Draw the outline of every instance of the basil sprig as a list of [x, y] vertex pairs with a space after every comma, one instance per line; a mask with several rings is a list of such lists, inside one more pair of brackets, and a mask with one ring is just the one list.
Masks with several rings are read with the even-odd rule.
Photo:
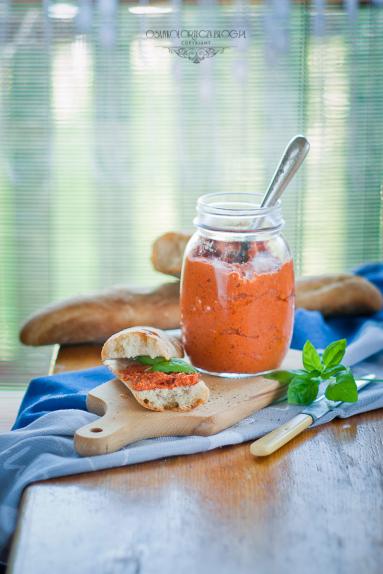
[[149, 371], [152, 372], [177, 373], [181, 373], [192, 374], [198, 371], [189, 363], [181, 359], [175, 358], [167, 360], [163, 357], [152, 358], [144, 355], [135, 357], [135, 360], [141, 364], [149, 366]]
[[346, 339], [342, 339], [329, 344], [321, 355], [308, 339], [303, 348], [303, 354], [302, 358], [304, 369], [285, 371], [277, 371], [269, 373], [267, 377], [278, 381], [282, 384], [288, 385], [287, 398], [289, 404], [309, 404], [317, 398], [320, 382], [328, 382], [325, 392], [326, 398], [333, 401], [354, 402], [358, 401], [358, 392], [356, 383], [352, 371], [341, 363], [346, 350]]

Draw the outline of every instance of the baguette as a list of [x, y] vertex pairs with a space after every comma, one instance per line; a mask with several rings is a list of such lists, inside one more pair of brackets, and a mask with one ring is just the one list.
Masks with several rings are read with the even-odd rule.
[[382, 309], [383, 303], [383, 298], [381, 292], [370, 282], [360, 276], [348, 274], [341, 274], [337, 275], [326, 275], [315, 277], [300, 278], [296, 283], [296, 307], [311, 310], [318, 310], [325, 316], [348, 314], [352, 315], [365, 314], [371, 314]]
[[182, 267], [183, 255], [187, 244], [191, 236], [190, 234], [174, 232], [168, 232], [157, 238], [152, 247], [152, 255], [151, 257], [152, 263], [155, 269], [165, 274], [173, 276], [180, 277]]
[[209, 397], [209, 390], [196, 371], [187, 373], [180, 371], [170, 372], [154, 371], [148, 363], [142, 364], [139, 359], [158, 359], [168, 361], [175, 358], [181, 359], [184, 354], [180, 340], [158, 329], [151, 327], [142, 326], [129, 328], [117, 333], [107, 340], [102, 349], [101, 356], [103, 361], [118, 379], [128, 387], [134, 397], [140, 405], [149, 410], [161, 412], [167, 410], [185, 412], [205, 403]]
[[20, 341], [27, 345], [35, 345], [93, 343], [102, 343], [113, 334], [127, 327], [145, 324], [149, 324], [162, 329], [170, 329], [179, 327], [180, 320], [179, 301], [179, 282], [164, 284], [154, 289], [133, 289], [118, 287], [101, 292], [67, 299], [50, 305], [39, 311], [30, 317], [23, 326], [20, 333]]

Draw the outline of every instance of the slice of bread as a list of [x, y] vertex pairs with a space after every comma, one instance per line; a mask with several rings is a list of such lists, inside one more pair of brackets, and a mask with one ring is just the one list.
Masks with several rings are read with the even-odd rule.
[[209, 397], [209, 389], [200, 378], [197, 383], [189, 385], [178, 385], [174, 387], [166, 387], [163, 383], [149, 390], [136, 390], [133, 384], [129, 382], [129, 375], [124, 374], [124, 370], [135, 357], [145, 355], [152, 358], [163, 357], [167, 360], [174, 358], [180, 358], [184, 356], [182, 344], [177, 338], [169, 335], [165, 332], [155, 328], [144, 326], [140, 327], [132, 327], [119, 332], [108, 339], [102, 349], [101, 356], [103, 361], [114, 374], [119, 379], [128, 387], [137, 401], [144, 407], [150, 410], [157, 411], [171, 410], [184, 412], [193, 409], [207, 401]]
[[164, 411], [169, 410], [183, 412], [191, 410], [207, 402], [209, 397], [209, 390], [206, 384], [201, 379], [197, 384], [189, 386], [180, 386], [170, 389], [166, 388], [149, 390], [136, 391], [130, 386], [128, 382], [123, 381], [128, 387], [138, 402], [144, 407], [150, 410], [157, 411]]
[[101, 352], [101, 357], [103, 361], [114, 359], [127, 359], [136, 357], [140, 355], [146, 355], [152, 358], [163, 357], [167, 360], [174, 358], [182, 358], [184, 354], [182, 345], [179, 339], [169, 335], [164, 331], [153, 327], [140, 326], [125, 329], [111, 336], [105, 343]]

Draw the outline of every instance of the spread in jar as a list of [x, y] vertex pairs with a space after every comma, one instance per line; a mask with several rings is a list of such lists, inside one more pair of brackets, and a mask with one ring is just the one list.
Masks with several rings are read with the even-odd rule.
[[195, 366], [211, 372], [253, 373], [278, 367], [286, 354], [290, 343], [293, 320], [293, 303], [294, 281], [293, 264], [291, 260], [279, 265], [275, 262], [274, 269], [270, 260], [270, 271], [258, 272], [252, 263], [229, 263], [200, 257], [190, 256], [185, 259], [184, 268], [181, 307], [182, 324], [185, 348], [192, 362]]

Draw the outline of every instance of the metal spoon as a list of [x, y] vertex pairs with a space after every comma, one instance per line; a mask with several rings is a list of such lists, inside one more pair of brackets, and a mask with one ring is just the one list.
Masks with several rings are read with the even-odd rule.
[[261, 203], [260, 207], [268, 207], [274, 205], [280, 197], [302, 164], [310, 148], [310, 145], [307, 139], [301, 135], [297, 135], [289, 143], [286, 148], [279, 164], [275, 172]]

